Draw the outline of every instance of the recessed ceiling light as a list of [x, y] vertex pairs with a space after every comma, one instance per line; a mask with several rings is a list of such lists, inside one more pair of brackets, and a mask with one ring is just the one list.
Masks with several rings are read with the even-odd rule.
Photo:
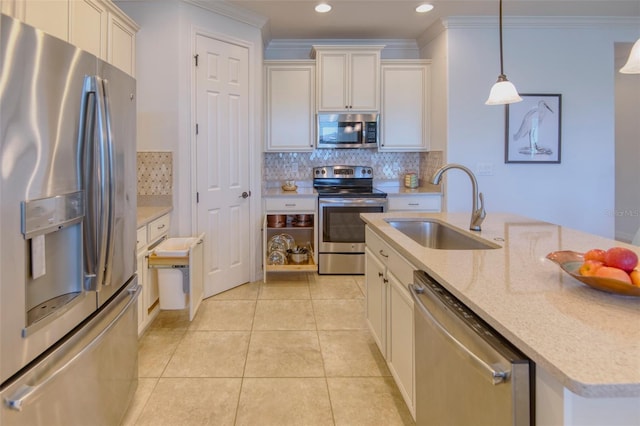
[[425, 3], [416, 7], [416, 12], [423, 13], [425, 13], [430, 11], [435, 7], [431, 4], [429, 3]]
[[320, 13], [324, 13], [329, 12], [332, 8], [329, 4], [325, 3], [321, 3], [315, 6], [315, 11]]

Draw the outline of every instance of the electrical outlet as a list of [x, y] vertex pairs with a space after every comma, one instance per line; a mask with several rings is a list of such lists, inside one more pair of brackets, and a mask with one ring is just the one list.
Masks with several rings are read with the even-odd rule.
[[477, 163], [476, 167], [476, 171], [477, 175], [482, 176], [490, 176], [494, 174], [493, 167], [494, 169], [494, 164], [492, 163]]

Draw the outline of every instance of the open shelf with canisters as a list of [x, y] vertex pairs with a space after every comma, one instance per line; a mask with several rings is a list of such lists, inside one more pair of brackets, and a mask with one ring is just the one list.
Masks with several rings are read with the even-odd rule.
[[317, 264], [315, 259], [316, 223], [317, 217], [315, 213], [316, 207], [316, 199], [299, 197], [275, 197], [265, 199], [265, 214], [263, 228], [263, 262], [264, 281], [267, 282], [267, 272], [317, 272]]

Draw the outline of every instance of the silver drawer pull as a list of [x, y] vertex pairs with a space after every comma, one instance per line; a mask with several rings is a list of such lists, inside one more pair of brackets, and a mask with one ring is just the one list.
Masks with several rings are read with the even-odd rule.
[[285, 204], [286, 207], [294, 207], [296, 206], [295, 202], [294, 204]]
[[387, 258], [390, 256], [386, 254], [385, 253], [382, 249], [381, 249], [380, 248], [379, 253], [382, 257]]
[[163, 227], [164, 229], [166, 225], [164, 224], [160, 225], [156, 228], [159, 230], [163, 229]]
[[418, 206], [421, 204], [417, 203], [408, 203], [409, 206]]

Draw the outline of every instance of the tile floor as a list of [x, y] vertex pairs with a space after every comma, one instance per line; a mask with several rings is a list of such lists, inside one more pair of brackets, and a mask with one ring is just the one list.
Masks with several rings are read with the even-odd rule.
[[137, 392], [122, 425], [386, 425], [413, 425], [413, 420], [365, 323], [364, 310], [363, 276], [322, 276], [304, 273], [273, 274], [267, 283], [257, 282], [246, 284], [203, 301], [196, 318], [190, 323], [184, 311], [162, 311], [141, 338], [139, 346], [139, 383]]

